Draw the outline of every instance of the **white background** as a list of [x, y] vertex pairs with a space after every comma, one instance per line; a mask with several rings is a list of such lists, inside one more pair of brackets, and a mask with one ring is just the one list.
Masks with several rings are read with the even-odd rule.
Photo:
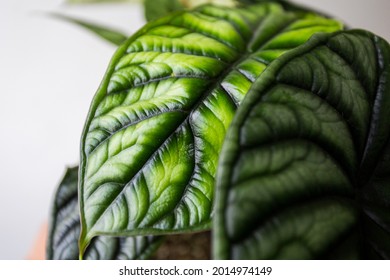
[[[74, 25], [46, 16], [47, 11], [54, 11], [110, 25], [131, 34], [144, 24], [142, 5], [132, 3], [109, 5], [105, 4], [76, 6], [65, 5], [62, 0], [0, 0], [0, 243], [0, 259], [24, 259], [31, 247], [41, 224], [47, 220], [53, 192], [65, 171], [65, 167], [78, 164], [80, 136], [89, 105], [104, 73], [115, 47]], [[295, 3], [303, 3], [342, 19], [352, 27], [366, 28], [390, 41], [389, 0], [356, 1], [352, 0], [296, 0]]]
[[[362, 280], [372, 279], [379, 280], [388, 280], [390, 272], [390, 267], [386, 261], [311, 261], [309, 266], [308, 261], [268, 260], [264, 261], [252, 260], [224, 261], [198, 261], [182, 260], [124, 261], [120, 260], [114, 261], [100, 261], [4, 261], [0, 262], [0, 278], [10, 280], [30, 279], [49, 280], [90, 279], [99, 280], [124, 280], [128, 279], [147, 280], [155, 279], [162, 280], [211, 280], [231, 279], [238, 280], [284, 280], [288, 279], [311, 280], [347, 279]], [[271, 274], [265, 275], [260, 273], [263, 267], [272, 267]], [[239, 267], [244, 271], [250, 271], [245, 275], [231, 272]], [[155, 268], [159, 272], [162, 267], [162, 275], [156, 275]], [[124, 271], [128, 269], [126, 275], [120, 275], [120, 270]], [[176, 272], [175, 275], [167, 275], [167, 272]], [[250, 270], [253, 266], [253, 272], [252, 276]], [[226, 268], [230, 273], [226, 275]], [[133, 275], [138, 271], [138, 275]]]

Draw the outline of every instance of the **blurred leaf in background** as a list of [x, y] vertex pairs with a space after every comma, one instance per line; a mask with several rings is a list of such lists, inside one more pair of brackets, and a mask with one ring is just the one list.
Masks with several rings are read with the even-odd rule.
[[152, 0], [144, 0], [145, 16], [146, 20], [149, 21], [154, 20], [161, 17], [166, 15], [172, 12], [186, 9], [190, 9], [203, 4], [213, 4], [220, 5], [231, 6], [238, 1], [232, 0], [158, 0], [160, 1]]
[[94, 33], [100, 37], [116, 45], [120, 45], [123, 42], [129, 37], [125, 34], [120, 31], [107, 27], [102, 26], [102, 25], [86, 21], [72, 17], [60, 14], [54, 13], [50, 14], [56, 18], [78, 25]]
[[[200, 0], [158, 0], [160, 1], [152, 0], [66, 0], [66, 4], [88, 4], [109, 3], [132, 2], [144, 3], [144, 14], [147, 21], [150, 21], [166, 15], [172, 12], [193, 7], [199, 4], [207, 3], [214, 1]], [[80, 26], [96, 34], [100, 37], [116, 45], [119, 45], [126, 40], [127, 36], [121, 32], [108, 27], [102, 26], [102, 25], [67, 16], [59, 14], [54, 14], [53, 16]], [[231, 0], [220, 0], [220, 2], [228, 2]]]
[[159, 0], [158, 2], [154, 0], [146, 0], [144, 1], [145, 9], [145, 17], [147, 21], [155, 20], [156, 19], [160, 17], [175, 11], [184, 9], [187, 7], [181, 2], [185, 2], [187, 1], [173, 0]]
[[[155, 20], [172, 12], [181, 10], [190, 9], [203, 4], [211, 4], [231, 6], [241, 1], [246, 1], [244, 0], [158, 0], [160, 1], [152, 0], [66, 0], [66, 4], [87, 4], [108, 3], [131, 2], [143, 3], [144, 7], [144, 14], [147, 21]], [[101, 25], [68, 16], [56, 14], [54, 16], [63, 20], [76, 24], [96, 34], [102, 38], [116, 45], [119, 45], [126, 40], [127, 36], [121, 32]]]
[[[123, 2], [140, 2], [143, 0], [67, 0], [66, 3], [71, 4], [85, 4], [102, 3], [106, 3]], [[157, 2], [156, 0], [155, 2]]]

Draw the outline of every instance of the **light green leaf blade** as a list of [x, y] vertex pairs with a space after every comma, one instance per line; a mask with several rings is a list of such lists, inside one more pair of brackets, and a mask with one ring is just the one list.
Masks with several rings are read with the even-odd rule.
[[101, 233], [127, 235], [151, 234], [209, 230], [213, 206], [214, 181], [219, 155], [226, 132], [237, 107], [255, 80], [264, 70], [269, 63], [283, 53], [303, 43], [314, 33], [319, 31], [332, 32], [341, 29], [341, 23], [309, 14], [298, 15], [287, 12], [278, 4], [269, 3], [233, 8], [206, 5], [191, 12], [180, 12], [148, 24], [119, 48], [92, 103], [82, 137], [80, 193], [82, 225], [81, 248], [85, 248], [93, 236]]
[[[47, 248], [47, 258], [59, 260], [75, 260], [79, 258], [78, 240], [80, 233], [80, 221], [77, 195], [78, 173], [78, 167], [73, 168], [69, 168], [66, 173], [56, 192], [52, 207], [52, 211]], [[91, 244], [84, 254], [84, 259], [102, 260], [119, 259], [129, 260], [132, 259], [147, 259], [157, 248], [163, 239], [162, 237], [140, 236], [123, 238], [106, 236], [98, 236], [92, 240]]]
[[309, 42], [274, 61], [256, 82], [239, 109], [229, 130], [221, 154], [216, 186], [216, 203], [213, 230], [214, 257], [218, 259], [261, 259], [390, 258], [390, 148], [390, 46], [382, 39], [365, 31], [348, 31], [331, 34], [316, 35]]
[[101, 38], [105, 40], [118, 46], [124, 42], [128, 37], [128, 36], [119, 31], [115, 30], [111, 28], [105, 27], [99, 24], [94, 23], [87, 21], [64, 15], [58, 14], [54, 14], [53, 12], [52, 16], [59, 19], [75, 24], [82, 27], [87, 30], [97, 35]]

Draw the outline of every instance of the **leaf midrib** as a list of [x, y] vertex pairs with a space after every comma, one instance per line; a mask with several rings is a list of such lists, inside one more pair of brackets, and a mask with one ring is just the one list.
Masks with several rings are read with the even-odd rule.
[[[227, 76], [233, 70], [242, 62], [246, 60], [253, 52], [249, 52], [248, 48], [257, 37], [253, 37], [246, 42], [246, 50], [245, 55], [240, 56], [238, 53], [237, 60], [233, 63], [218, 76], [218, 78], [215, 78], [210, 89], [203, 94], [195, 104], [191, 111], [177, 127], [163, 142], [156, 150], [147, 160], [137, 172], [131, 179], [128, 183], [126, 183], [122, 189], [105, 210], [100, 214], [98, 219], [90, 227], [88, 232], [90, 233], [95, 226], [110, 208], [112, 204], [118, 200], [125, 190], [127, 185], [136, 179], [145, 166], [153, 159], [155, 155], [170, 139], [174, 134], [178, 131], [188, 122], [192, 134], [193, 136], [193, 129], [190, 120], [192, 115], [204, 102], [211, 94], [220, 84]], [[232, 96], [226, 91], [227, 95], [236, 108], [238, 106], [235, 102]], [[260, 19], [257, 24], [256, 29], [260, 27], [263, 20], [264, 19]], [[175, 207], [176, 209], [183, 199], [182, 195]], [[158, 220], [160, 221], [170, 213], [165, 214]], [[215, 38], [211, 37], [221, 43], [226, 44], [226, 43]], [[194, 31], [203, 35], [208, 36], [208, 34], [204, 34], [200, 32], [194, 30]], [[190, 182], [193, 178], [194, 173], [193, 172], [189, 180]], [[189, 185], [188, 182], [184, 190], [188, 188]], [[223, 20], [230, 24], [232, 24], [225, 19]], [[92, 233], [91, 237], [95, 236]], [[242, 37], [244, 36], [240, 33], [239, 33]]]

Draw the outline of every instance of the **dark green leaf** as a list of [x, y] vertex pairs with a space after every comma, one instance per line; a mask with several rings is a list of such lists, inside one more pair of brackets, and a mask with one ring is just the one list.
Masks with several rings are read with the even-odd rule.
[[182, 10], [186, 8], [181, 2], [180, 0], [161, 0], [157, 1], [153, 0], [144, 0], [144, 3], [145, 17], [147, 21], [155, 20], [163, 16], [165, 16], [172, 12]]
[[[47, 248], [47, 259], [74, 260], [79, 258], [78, 240], [80, 233], [80, 224], [77, 195], [78, 173], [78, 167], [68, 169], [56, 193], [52, 210], [52, 215], [50, 223], [49, 238]], [[100, 236], [93, 239], [90, 245], [84, 255], [85, 259], [145, 259], [149, 257], [159, 245], [162, 241], [162, 237], [152, 237], [144, 236], [121, 238], [106, 236]]]
[[213, 204], [214, 180], [220, 151], [226, 132], [237, 107], [255, 80], [271, 61], [283, 53], [302, 44], [316, 31], [332, 32], [341, 28], [340, 23], [309, 14], [299, 16], [284, 11], [280, 5], [269, 3], [260, 5], [237, 8], [203, 6], [192, 12], [181, 12], [150, 23], [132, 37], [116, 52], [100, 88], [94, 98], [82, 137], [81, 166], [81, 179], [80, 183], [82, 226], [81, 245], [84, 249], [92, 237], [101, 233], [130, 235], [180, 232], [209, 229]]
[[349, 31], [332, 34], [318, 34], [304, 45], [288, 53], [272, 63], [254, 85], [238, 111], [227, 135], [221, 155], [216, 188], [216, 213], [214, 217], [214, 256], [219, 259], [301, 259], [336, 258], [390, 258], [390, 64], [390, 48], [387, 42], [370, 33], [362, 31]]
[[[222, 4], [228, 7], [234, 6], [235, 2], [234, 0], [161, 0], [157, 1], [153, 0], [144, 0], [145, 18], [149, 21], [158, 19], [171, 13], [177, 11], [192, 9], [198, 6], [205, 4], [205, 3], [210, 4]], [[269, 2], [275, 2], [270, 0]]]
[[294, 12], [299, 13], [305, 13], [309, 12], [329, 18], [331, 18], [332, 17], [328, 15], [322, 11], [317, 10], [312, 8], [313, 7], [307, 7], [306, 5], [302, 5], [294, 3], [296, 1], [278, 0], [235, 0], [239, 3], [244, 4], [251, 4], [260, 3], [271, 2], [278, 3], [284, 7], [284, 9]]
[[122, 33], [113, 29], [105, 27], [101, 25], [82, 20], [78, 19], [72, 17], [59, 14], [52, 14], [54, 17], [73, 23], [86, 29], [94, 33], [100, 37], [118, 46], [124, 42], [128, 37]]

